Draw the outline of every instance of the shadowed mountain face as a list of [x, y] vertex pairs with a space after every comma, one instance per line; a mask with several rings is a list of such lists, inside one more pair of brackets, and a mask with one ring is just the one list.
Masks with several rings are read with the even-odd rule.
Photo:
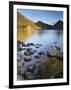
[[52, 29], [52, 25], [47, 24], [40, 21], [39, 20], [36, 24], [39, 26], [43, 29]]
[[20, 28], [27, 29], [28, 25], [31, 29], [40, 29], [40, 27], [30, 20], [26, 18], [26, 17], [22, 15], [18, 12], [17, 13], [17, 28]]
[[42, 21], [38, 21], [36, 24], [42, 28], [43, 29], [50, 29], [59, 30], [63, 30], [63, 23], [60, 19], [59, 21], [54, 24], [55, 25], [51, 25], [41, 22]]
[[54, 29], [57, 30], [55, 29], [59, 30], [63, 30], [63, 23], [60, 19], [55, 25], [54, 23], [53, 29]]

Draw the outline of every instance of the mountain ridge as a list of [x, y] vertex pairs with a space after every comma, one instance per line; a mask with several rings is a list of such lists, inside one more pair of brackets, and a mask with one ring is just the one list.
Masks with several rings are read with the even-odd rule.
[[63, 30], [63, 21], [59, 20], [53, 25], [48, 24], [41, 21], [37, 21], [36, 23], [28, 19], [24, 16], [18, 12], [17, 13], [17, 28], [23, 28], [24, 30], [28, 28], [28, 25], [31, 29], [32, 31], [32, 29], [37, 30], [37, 29], [42, 30], [48, 29], [55, 30]]
[[63, 21], [59, 20], [53, 25], [49, 24], [47, 24], [41, 21], [38, 21], [35, 23], [43, 29], [50, 29], [59, 30], [63, 30]]

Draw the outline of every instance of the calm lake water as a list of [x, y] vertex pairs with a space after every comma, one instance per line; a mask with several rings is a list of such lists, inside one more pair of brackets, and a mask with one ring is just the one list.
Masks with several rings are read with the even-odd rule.
[[45, 47], [48, 45], [49, 46], [54, 44], [55, 43], [60, 47], [63, 49], [63, 31], [62, 30], [58, 31], [60, 30], [35, 30], [29, 31], [25, 31], [21, 29], [21, 30], [18, 31], [18, 40], [24, 41], [26, 43], [32, 43], [37, 44], [41, 44]]
[[[20, 30], [17, 32], [17, 36], [18, 40], [23, 41], [27, 44], [28, 43], [34, 43], [34, 45], [39, 44], [43, 45], [39, 47], [41, 48], [37, 48], [34, 46], [30, 46], [30, 48], [33, 48], [31, 49], [38, 51], [34, 53], [36, 54], [34, 54], [30, 57], [32, 57], [32, 60], [28, 63], [30, 64], [36, 61], [38, 60], [36, 59], [35, 61], [35, 58], [34, 57], [39, 54], [37, 53], [40, 52], [44, 52], [44, 56], [43, 54], [42, 57], [41, 56], [39, 60], [42, 60], [47, 58], [47, 51], [50, 46], [54, 46], [55, 44], [60, 47], [63, 52], [63, 32], [61, 29], [60, 31], [56, 30], [40, 30], [28, 31]], [[22, 50], [21, 52], [22, 56], [23, 54], [25, 51], [26, 50]], [[22, 47], [25, 48], [29, 48], [27, 47]]]

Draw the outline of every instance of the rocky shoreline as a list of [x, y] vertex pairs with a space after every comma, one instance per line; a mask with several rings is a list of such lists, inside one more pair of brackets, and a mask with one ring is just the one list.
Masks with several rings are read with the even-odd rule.
[[[62, 71], [61, 70], [63, 69], [61, 69], [61, 70], [59, 68], [62, 68], [61, 66], [62, 66], [62, 62], [63, 62], [63, 53], [61, 49], [59, 46], [55, 44], [54, 46], [49, 46], [49, 48], [46, 50], [46, 52], [42, 50], [41, 49], [39, 50], [39, 48], [41, 48], [43, 46], [42, 44], [34, 44], [34, 43], [28, 43], [26, 44], [25, 42], [22, 42], [18, 40], [17, 42], [17, 80], [35, 80], [35, 79], [55, 78], [56, 76], [57, 78], [61, 78], [62, 77], [62, 73], [61, 73]], [[53, 62], [54, 61], [55, 62], [54, 64], [55, 64], [56, 67], [57, 65], [61, 65], [61, 66], [59, 66], [58, 70], [60, 70], [59, 72], [57, 70], [56, 72], [54, 71], [54, 72], [53, 71], [51, 75], [47, 75], [47, 73], [50, 74], [50, 72], [49, 73], [48, 72], [44, 74], [44, 73], [41, 73], [44, 72], [46, 70], [46, 71], [49, 71], [49, 70], [47, 70], [47, 66], [49, 66], [49, 69], [50, 69], [50, 67], [51, 67], [51, 70], [53, 67], [51, 67], [51, 65], [53, 66], [53, 63], [51, 64], [51, 62]], [[50, 66], [48, 65], [48, 63], [51, 64]], [[52, 60], [49, 60], [51, 58]], [[57, 67], [53, 69], [56, 69]], [[46, 57], [45, 59], [44, 57]], [[47, 63], [47, 65], [45, 63]], [[59, 75], [59, 73], [61, 74]], [[44, 75], [43, 77], [42, 75]], [[44, 77], [46, 75], [46, 77]], [[57, 76], [54, 75], [57, 75]], [[56, 43], [58, 43], [56, 42]], [[46, 62], [44, 63], [44, 62]], [[41, 65], [43, 65], [41, 66]], [[45, 66], [43, 67], [43, 66]], [[46, 69], [44, 70], [44, 69]], [[35, 48], [35, 49], [34, 48]], [[32, 57], [33, 57], [33, 58]], [[42, 59], [42, 60], [41, 59]], [[34, 61], [34, 62], [33, 61]], [[42, 68], [41, 67], [42, 67]], [[40, 69], [41, 68], [41, 69]], [[42, 69], [42, 70], [41, 70]], [[61, 72], [60, 72], [61, 71]], [[55, 73], [54, 72], [55, 72]], [[53, 73], [54, 73], [54, 74]], [[58, 76], [58, 77], [57, 77]]]

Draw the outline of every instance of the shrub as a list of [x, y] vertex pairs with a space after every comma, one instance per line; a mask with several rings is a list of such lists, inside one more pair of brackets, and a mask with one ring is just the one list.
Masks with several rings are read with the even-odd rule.
[[62, 78], [63, 76], [63, 60], [60, 60], [54, 57], [50, 57], [45, 61], [41, 62], [38, 68], [40, 77], [42, 79], [57, 78]]

